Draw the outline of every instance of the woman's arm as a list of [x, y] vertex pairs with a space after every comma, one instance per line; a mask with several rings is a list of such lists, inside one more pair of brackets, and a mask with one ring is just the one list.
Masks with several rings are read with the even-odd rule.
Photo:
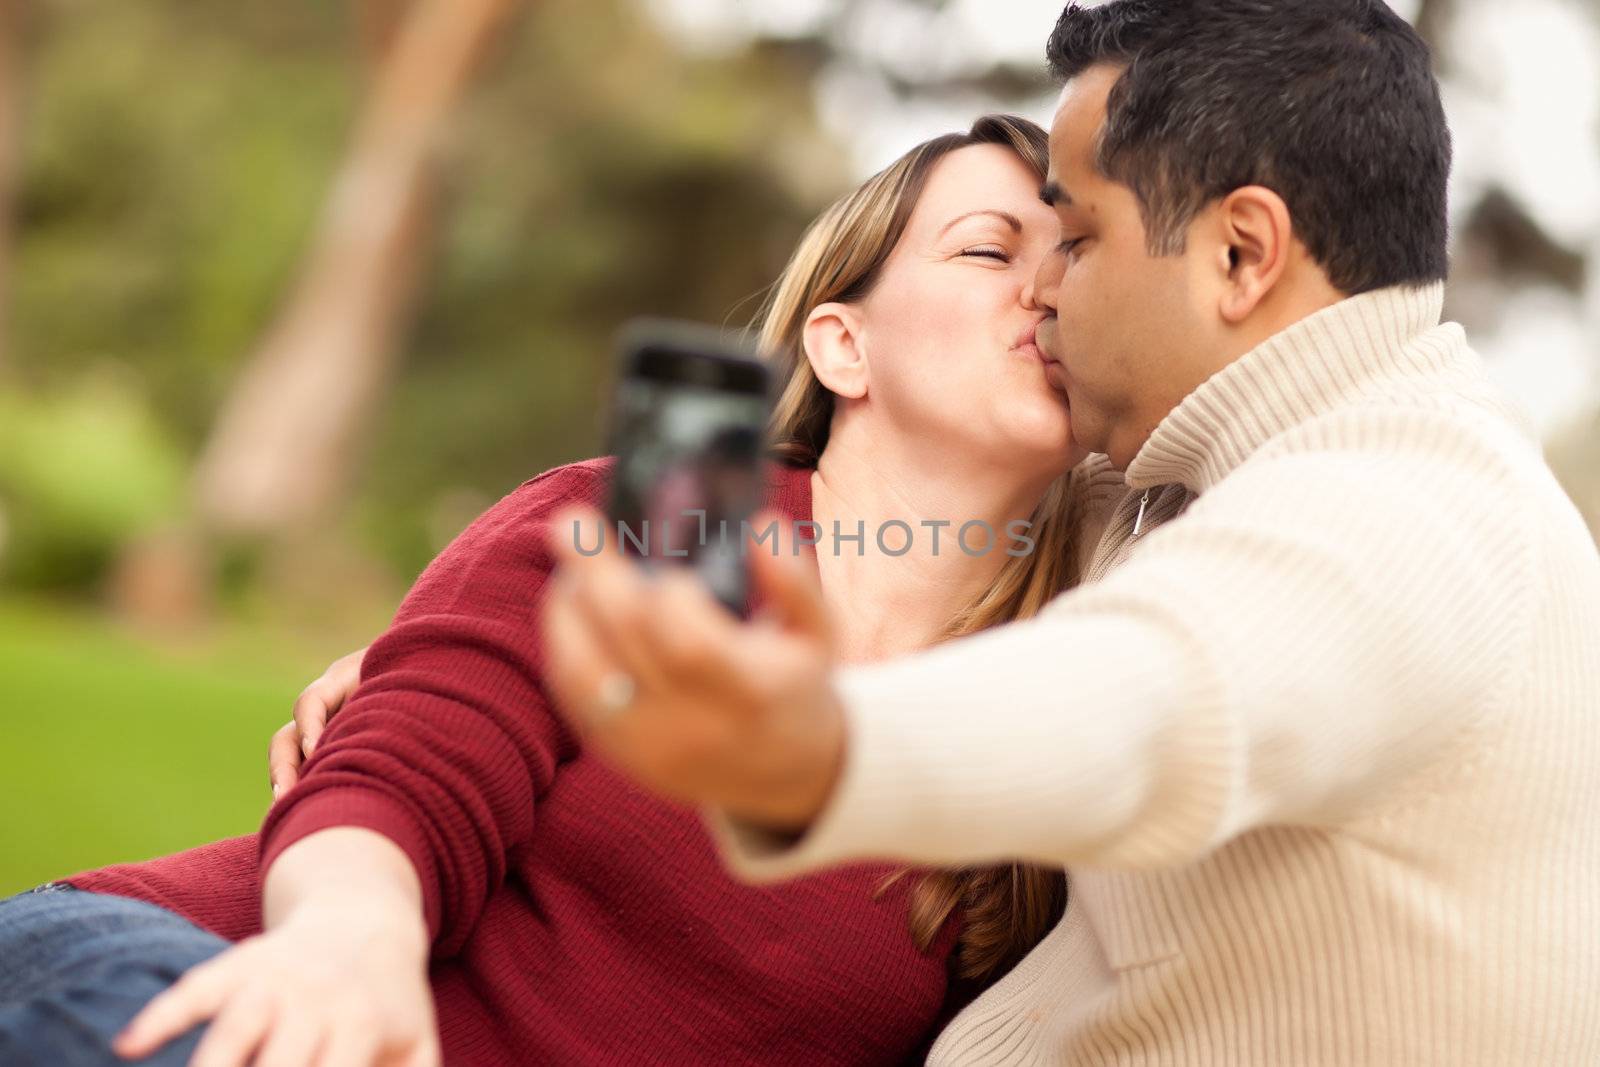
[[560, 765], [577, 753], [576, 740], [549, 708], [544, 688], [544, 658], [538, 613], [552, 565], [548, 533], [554, 510], [574, 500], [596, 501], [605, 491], [606, 463], [592, 462], [559, 468], [521, 486], [475, 522], [428, 567], [403, 602], [392, 625], [363, 655], [361, 684], [323, 734], [297, 785], [272, 806], [261, 829], [262, 870], [300, 840], [333, 827], [365, 827], [391, 840], [409, 858], [421, 885], [422, 908], [436, 953], [447, 955], [459, 948], [506, 874], [509, 855], [532, 839], [536, 809]]
[[152, 1000], [116, 1039], [115, 1051], [126, 1058], [142, 1057], [201, 1022], [211, 1023], [191, 1062], [199, 1067], [241, 1067], [245, 1064], [298, 1064], [312, 1061], [355, 1067], [377, 1062], [429, 1067], [440, 1060], [427, 973], [429, 941], [418, 878], [406, 855], [388, 839], [362, 828], [333, 828], [304, 838], [283, 851], [268, 873], [264, 888], [266, 933], [250, 939], [190, 971], [169, 990]]
[[363, 679], [307, 764], [303, 782], [274, 805], [261, 832], [264, 933], [198, 967], [146, 1008], [116, 1042], [121, 1055], [141, 1055], [204, 1020], [213, 1020], [192, 1063], [197, 1067], [304, 1063], [363, 1067], [374, 1062], [429, 1067], [440, 1057], [426, 972], [432, 950], [448, 954], [465, 938], [506, 869], [508, 852], [528, 840], [535, 803], [573, 747], [569, 736], [547, 709], [542, 687], [542, 652], [534, 620], [551, 563], [545, 536], [551, 511], [564, 503], [598, 498], [604, 483], [604, 465], [592, 463], [559, 469], [521, 487], [481, 518], [430, 565], [402, 605], [391, 628], [366, 652], [339, 661], [298, 706], [299, 713], [343, 701], [339, 677], [360, 661]]

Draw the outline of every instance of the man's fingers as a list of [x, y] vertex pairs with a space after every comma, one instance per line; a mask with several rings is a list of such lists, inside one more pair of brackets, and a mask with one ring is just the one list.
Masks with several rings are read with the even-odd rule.
[[362, 648], [335, 660], [324, 673], [303, 691], [293, 707], [293, 718], [299, 729], [301, 749], [306, 759], [312, 755], [328, 723], [359, 686], [362, 665], [367, 648]]
[[553, 516], [547, 536], [547, 543], [561, 564], [580, 563], [585, 560], [610, 556], [620, 557], [620, 549], [614, 536], [607, 536], [604, 514], [592, 507], [571, 506], [563, 508]]
[[592, 626], [577, 605], [569, 582], [557, 579], [547, 599], [542, 612], [543, 634], [547, 652], [546, 677], [567, 720], [586, 732], [593, 727], [592, 719], [603, 679], [618, 670], [615, 660], [601, 645]]
[[[593, 552], [598, 537], [591, 532], [599, 514], [589, 509], [568, 509], [557, 516], [553, 543], [562, 563], [548, 600], [546, 641], [550, 644], [549, 662], [566, 670], [555, 685], [571, 712], [591, 722], [605, 678], [619, 670], [630, 676], [643, 694], [680, 691], [689, 684], [707, 692], [738, 691], [747, 680], [734, 662], [735, 647], [742, 637], [740, 623], [712, 597], [698, 577], [686, 568], [665, 567], [649, 577], [619, 551]], [[815, 581], [806, 571], [805, 561], [769, 560], [766, 599], [789, 628], [820, 636], [826, 634], [826, 618]]]
[[323, 690], [325, 711], [320, 724], [308, 723], [307, 750], [308, 757], [319, 743], [328, 723], [343, 707], [359, 687], [364, 661], [369, 645], [348, 654], [335, 661], [325, 673]]
[[296, 783], [303, 758], [300, 742], [300, 732], [296, 723], [291, 721], [278, 729], [272, 736], [269, 746], [269, 779], [274, 801]]
[[[774, 619], [787, 629], [826, 641], [830, 640], [831, 628], [817, 575], [809, 560], [789, 552], [773, 551], [752, 542], [746, 546], [754, 587], [762, 599], [762, 616]], [[752, 524], [758, 527], [773, 519], [772, 513], [762, 512]]]
[[652, 645], [650, 621], [659, 611], [656, 601], [657, 576], [647, 577], [635, 563], [619, 557], [609, 560], [590, 560], [585, 567], [572, 569], [570, 586], [573, 603], [587, 623], [591, 633], [612, 659], [642, 687], [654, 687], [662, 681], [659, 657]]
[[195, 967], [171, 987], [151, 1000], [114, 1040], [113, 1049], [122, 1058], [135, 1059], [147, 1056], [162, 1045], [186, 1032], [194, 1026], [214, 1016], [236, 984], [231, 968], [218, 968], [214, 962]]
[[702, 581], [688, 570], [674, 570], [660, 576], [652, 611], [644, 621], [646, 650], [662, 671], [678, 682], [689, 680], [709, 684], [726, 683], [730, 660], [728, 651], [739, 638], [739, 623], [710, 593]]
[[310, 684], [298, 697], [293, 707], [293, 722], [297, 729], [297, 741], [304, 757], [309, 758], [330, 714], [330, 695], [324, 687], [325, 676]]
[[650, 644], [649, 620], [659, 610], [655, 602], [658, 576], [646, 573], [638, 564], [610, 546], [604, 552], [584, 554], [572, 547], [574, 523], [583, 529], [576, 536], [591, 550], [595, 543], [593, 528], [601, 518], [591, 509], [569, 509], [558, 515], [554, 539], [561, 547], [563, 585], [597, 641], [641, 687], [652, 687], [662, 681], [658, 658]]

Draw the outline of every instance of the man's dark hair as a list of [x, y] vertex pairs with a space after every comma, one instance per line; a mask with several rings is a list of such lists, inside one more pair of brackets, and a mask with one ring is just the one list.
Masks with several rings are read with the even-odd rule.
[[1105, 176], [1131, 188], [1140, 202], [1152, 255], [1182, 252], [1187, 226], [1204, 206], [1247, 184], [1269, 187], [1287, 202], [1295, 232], [1338, 289], [1349, 295], [1387, 286], [1441, 280], [1447, 273], [1446, 189], [1452, 145], [1425, 42], [1381, 0], [1116, 0], [1095, 9], [1069, 3], [1050, 38], [1047, 55], [1053, 74], [1065, 81], [1102, 62], [1125, 67], [1110, 94], [1095, 163]]

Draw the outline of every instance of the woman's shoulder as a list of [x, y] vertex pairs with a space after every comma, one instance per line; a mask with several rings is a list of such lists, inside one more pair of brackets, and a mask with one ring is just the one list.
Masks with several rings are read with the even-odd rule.
[[547, 470], [524, 481], [503, 500], [501, 504], [514, 503], [518, 508], [540, 510], [546, 513], [567, 505], [578, 503], [595, 504], [601, 500], [609, 483], [616, 459], [610, 456], [602, 456], [566, 464]]
[[[539, 539], [540, 532], [560, 509], [573, 505], [603, 507], [616, 464], [615, 456], [602, 456], [558, 466], [526, 480], [477, 518], [451, 546], [456, 552], [505, 547]], [[810, 467], [771, 462], [765, 465], [765, 505], [797, 519], [810, 519]]]
[[[571, 504], [602, 505], [616, 466], [615, 456], [601, 456], [552, 468], [523, 482], [484, 516], [501, 513], [504, 518], [543, 519]], [[801, 518], [810, 518], [810, 478], [814, 468], [807, 465], [770, 460], [764, 464], [765, 504]]]
[[462, 529], [422, 571], [402, 604], [397, 619], [444, 610], [462, 610], [466, 604], [481, 612], [502, 604], [519, 605], [518, 612], [526, 613], [529, 594], [535, 591], [556, 564], [548, 541], [550, 524], [562, 508], [573, 505], [599, 505], [603, 499], [613, 461], [607, 456], [558, 466], [524, 481]]
[[462, 532], [451, 547], [457, 551], [474, 546], [520, 541], [533, 534], [564, 507], [575, 505], [597, 506], [603, 501], [614, 462], [613, 457], [598, 457], [554, 467], [524, 481], [484, 512]]

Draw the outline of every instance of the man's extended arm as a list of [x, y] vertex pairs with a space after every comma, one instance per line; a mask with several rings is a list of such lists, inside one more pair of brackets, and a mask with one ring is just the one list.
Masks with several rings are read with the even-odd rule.
[[708, 814], [734, 868], [746, 878], [764, 881], [862, 857], [890, 857], [930, 864], [971, 863], [1008, 857], [1117, 866], [1152, 866], [1180, 862], [1263, 823], [1330, 824], [1390, 801], [1437, 761], [1448, 760], [1509, 686], [1532, 600], [1530, 514], [1500, 474], [1504, 463], [1456, 435], [1380, 455], [1319, 444], [1383, 428], [1331, 423], [1306, 434], [1304, 445], [1251, 461], [1195, 504], [1183, 518], [1146, 536], [1127, 563], [1098, 584], [1066, 594], [1039, 617], [891, 663], [841, 672], [848, 738], [840, 776], [824, 808], [803, 835], [773, 835], [714, 810]]

